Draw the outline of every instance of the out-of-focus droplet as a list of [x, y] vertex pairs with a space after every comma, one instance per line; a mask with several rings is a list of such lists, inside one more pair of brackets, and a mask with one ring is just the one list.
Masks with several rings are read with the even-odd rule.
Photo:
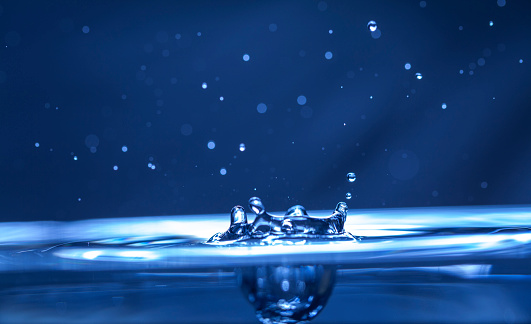
[[207, 83], [205, 82], [202, 83], [202, 88], [205, 89], [207, 89]]
[[404, 67], [406, 70], [410, 70], [411, 68], [411, 64], [410, 63], [406, 63], [404, 66]]
[[246, 147], [244, 143], [240, 143], [239, 148], [240, 151], [242, 152], [246, 150]]
[[417, 79], [420, 80], [423, 78], [422, 74], [417, 72], [416, 74], [415, 74]]
[[446, 103], [442, 103], [441, 107], [443, 108], [441, 109], [446, 109], [447, 107]]
[[214, 149], [216, 145], [214, 141], [209, 141], [207, 145], [208, 148], [212, 150], [213, 149]]
[[227, 174], [227, 170], [225, 168], [221, 168], [220, 170], [220, 174], [222, 175], [226, 175]]

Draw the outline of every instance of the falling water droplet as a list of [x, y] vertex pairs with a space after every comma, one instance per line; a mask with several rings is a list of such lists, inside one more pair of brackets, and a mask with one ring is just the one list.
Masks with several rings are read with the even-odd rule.
[[423, 78], [422, 74], [417, 72], [416, 74], [416, 78], [419, 80]]
[[446, 109], [447, 107], [446, 103], [442, 103], [442, 109]]
[[356, 180], [356, 176], [355, 173], [351, 172], [350, 171], [347, 175], [347, 180], [350, 182], [354, 182]]
[[239, 146], [239, 150], [242, 152], [246, 150], [246, 147], [244, 143], [241, 143]]
[[369, 31], [373, 32], [377, 30], [377, 25], [375, 21], [373, 20], [372, 20], [368, 22], [367, 26], [369, 30]]
[[346, 199], [351, 199], [352, 198], [352, 194], [349, 192], [347, 192], [346, 195]]
[[207, 83], [205, 82], [202, 83], [202, 88], [205, 89], [207, 88]]

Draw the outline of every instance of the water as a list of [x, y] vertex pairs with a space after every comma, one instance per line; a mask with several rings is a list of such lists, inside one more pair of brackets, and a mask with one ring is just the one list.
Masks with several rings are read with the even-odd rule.
[[[467, 322], [518, 323], [531, 321], [531, 262], [531, 231], [528, 225], [531, 218], [531, 207], [523, 206], [408, 208], [403, 209], [351, 210], [344, 228], [360, 239], [355, 241], [336, 241], [293, 244], [237, 245], [228, 246], [204, 244], [208, 237], [229, 224], [241, 224], [247, 221], [241, 208], [224, 215], [174, 216], [65, 222], [3, 223], [0, 254], [0, 321], [11, 323], [44, 322], [64, 323], [109, 322], [237, 323], [268, 322], [286, 323], [307, 320], [317, 323], [416, 322]], [[293, 206], [286, 214], [291, 217], [307, 214], [313, 217], [326, 217], [331, 211], [306, 211], [300, 206]], [[266, 208], [256, 199], [251, 199], [251, 210], [263, 215]]]
[[347, 180], [350, 182], [354, 182], [356, 180], [356, 176], [355, 173], [351, 172], [350, 171], [347, 175]]
[[378, 27], [375, 21], [373, 20], [372, 20], [368, 22], [367, 27], [368, 28], [370, 32], [374, 32], [376, 31]]

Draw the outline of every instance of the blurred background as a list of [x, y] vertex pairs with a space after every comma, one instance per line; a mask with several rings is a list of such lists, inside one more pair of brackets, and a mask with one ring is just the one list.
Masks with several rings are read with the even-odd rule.
[[[523, 0], [433, 1], [70, 1], [21, 1], [0, 1], [0, 148], [0, 221], [61, 220], [134, 216], [223, 213], [255, 196], [261, 197], [269, 210], [284, 210], [297, 203], [309, 209], [333, 209], [338, 201], [346, 201], [351, 209], [450, 205], [531, 204], [531, 41], [531, 3]], [[355, 181], [347, 181], [348, 172], [355, 172]]]

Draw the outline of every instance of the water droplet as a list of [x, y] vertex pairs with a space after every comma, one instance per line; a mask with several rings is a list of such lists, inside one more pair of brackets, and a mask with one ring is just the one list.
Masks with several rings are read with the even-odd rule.
[[327, 32], [329, 32], [329, 34], [333, 34], [333, 30], [331, 29]]
[[521, 59], [520, 58], [519, 63], [523, 63], [523, 59]]
[[122, 152], [127, 152], [128, 151], [128, 147], [126, 146], [122, 146]]
[[346, 199], [351, 199], [352, 198], [352, 194], [349, 192], [347, 192], [346, 195]]
[[191, 135], [193, 130], [192, 126], [189, 124], [183, 124], [181, 127], [180, 132], [181, 130], [182, 135], [187, 136]]
[[347, 180], [350, 182], [354, 182], [356, 180], [356, 176], [355, 173], [351, 172], [350, 171], [347, 175]]
[[446, 109], [447, 107], [446, 103], [442, 103], [441, 107], [443, 108], [441, 109]]
[[379, 39], [381, 36], [381, 31], [378, 29], [373, 32], [371, 32], [371, 37], [374, 39]]
[[221, 168], [220, 170], [220, 174], [222, 175], [226, 175], [227, 174], [227, 170], [225, 168]]
[[421, 8], [425, 8], [427, 4], [426, 1], [420, 1], [419, 5], [420, 5]]
[[214, 141], [209, 141], [207, 145], [210, 150], [211, 148], [211, 150], [215, 148], [215, 146], [216, 146]]
[[175, 39], [179, 40], [180, 38], [181, 40], [181, 34], [177, 33], [176, 35], [175, 33]]
[[262, 114], [266, 112], [267, 110], [267, 106], [263, 103], [259, 103], [257, 106], [257, 111]]
[[438, 197], [439, 194], [437, 190], [435, 190], [432, 192], [432, 196], [434, 197]]
[[197, 32], [197, 36], [201, 36], [203, 34], [201, 32]]
[[40, 145], [37, 141], [35, 144], [35, 147], [39, 147]]
[[328, 51], [325, 53], [325, 58], [328, 60], [332, 59], [333, 55], [332, 52]]
[[463, 74], [465, 72], [462, 70], [463, 69], [459, 70], [459, 74]]
[[415, 74], [417, 79], [419, 80], [423, 78], [422, 74], [417, 72], [416, 74]]
[[297, 102], [300, 105], [305, 105], [307, 100], [305, 96], [304, 95], [300, 95], [299, 97], [298, 95]]
[[113, 170], [116, 170], [114, 171], [118, 170], [118, 166], [116, 165], [114, 165], [113, 168]]
[[459, 26], [458, 28], [461, 32], [463, 30], [463, 26]]
[[486, 189], [488, 185], [488, 183], [484, 181], [485, 182], [481, 182], [481, 188]]
[[207, 89], [207, 83], [205, 82], [202, 83], [202, 88], [205, 89]]
[[484, 66], [486, 62], [484, 58], [479, 58], [477, 61], [477, 65], [482, 66]]
[[78, 198], [78, 201], [81, 201], [81, 198]]
[[410, 70], [411, 68], [411, 64], [410, 63], [406, 63], [404, 66], [404, 67], [406, 70]]
[[77, 158], [79, 157], [75, 156], [72, 158], [76, 161], [79, 159]]
[[493, 21], [490, 21], [489, 24], [489, 26], [493, 26]]
[[326, 2], [324, 1], [320, 1], [318, 4], [318, 10], [321, 11], [326, 11], [326, 10], [328, 6]]
[[244, 143], [240, 143], [239, 148], [240, 151], [242, 152], [246, 150], [246, 147]]
[[222, 96], [220, 96], [219, 100], [222, 101], [224, 100], [224, 97]]
[[243, 60], [246, 62], [249, 61], [250, 57], [248, 54], [244, 54], [243, 56]]
[[504, 7], [506, 4], [506, 0], [497, 0], [497, 5], [500, 7]]
[[86, 34], [89, 33], [90, 29], [88, 26], [83, 26], [82, 28], [82, 32]]
[[372, 20], [368, 22], [367, 26], [369, 30], [369, 31], [373, 32], [377, 30], [377, 25], [375, 21], [373, 20]]
[[274, 32], [277, 31], [278, 26], [276, 24], [272, 23], [269, 25], [269, 30], [270, 32]]

